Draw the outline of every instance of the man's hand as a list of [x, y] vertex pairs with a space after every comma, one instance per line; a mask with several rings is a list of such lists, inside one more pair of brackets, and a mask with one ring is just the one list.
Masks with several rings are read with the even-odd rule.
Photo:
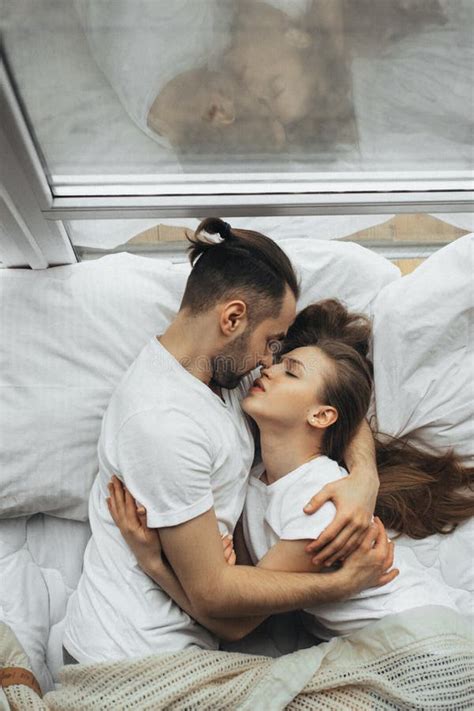
[[375, 476], [371, 477], [359, 475], [355, 471], [349, 476], [326, 485], [318, 494], [314, 496], [304, 509], [305, 513], [312, 514], [328, 501], [332, 501], [336, 508], [336, 515], [334, 521], [313, 541], [305, 548], [308, 553], [316, 553], [313, 562], [316, 566], [324, 564], [329, 567], [336, 561], [344, 559], [357, 548], [364, 536], [372, 520], [378, 489], [378, 480]]
[[344, 453], [344, 461], [351, 476], [327, 485], [314, 497], [304, 509], [305, 513], [312, 514], [328, 500], [332, 500], [336, 507], [336, 517], [330, 526], [314, 541], [307, 546], [307, 553], [317, 553], [313, 560], [314, 565], [324, 564], [330, 567], [336, 560], [342, 560], [357, 548], [372, 519], [379, 487], [374, 438], [368, 422], [363, 420]]
[[127, 489], [117, 477], [113, 476], [108, 486], [110, 497], [106, 499], [109, 511], [115, 523], [119, 528], [126, 542], [136, 558], [139, 565], [145, 572], [152, 567], [162, 561], [162, 552], [158, 529], [147, 528], [146, 511], [141, 507], [137, 507], [135, 500]]
[[386, 585], [397, 577], [399, 573], [398, 569], [390, 570], [394, 559], [394, 544], [388, 538], [384, 527], [380, 519], [376, 517], [373, 524], [371, 524], [360, 545], [345, 561], [340, 572], [344, 579], [344, 585], [350, 597], [366, 589]]

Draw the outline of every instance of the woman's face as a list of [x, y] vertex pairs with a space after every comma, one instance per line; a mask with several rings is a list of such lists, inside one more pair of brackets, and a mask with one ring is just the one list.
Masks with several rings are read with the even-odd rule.
[[332, 363], [319, 348], [310, 346], [295, 349], [278, 358], [281, 361], [263, 370], [261, 376], [255, 383], [242, 403], [242, 409], [260, 425], [271, 423], [291, 428], [307, 426], [308, 418], [316, 407], [324, 405], [319, 396], [324, 392], [325, 379], [331, 375]]

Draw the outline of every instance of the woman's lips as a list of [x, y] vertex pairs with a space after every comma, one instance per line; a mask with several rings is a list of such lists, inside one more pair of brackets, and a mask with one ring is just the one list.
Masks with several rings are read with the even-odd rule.
[[265, 392], [265, 390], [260, 380], [256, 380], [250, 390], [250, 391], [259, 392]]

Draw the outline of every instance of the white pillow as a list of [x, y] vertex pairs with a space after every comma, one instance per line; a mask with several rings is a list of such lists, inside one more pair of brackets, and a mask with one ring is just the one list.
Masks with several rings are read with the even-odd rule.
[[452, 447], [462, 456], [466, 465], [473, 466], [474, 448], [474, 356], [473, 333], [473, 235], [466, 235], [436, 252], [411, 274], [385, 287], [377, 297], [374, 307], [374, 360], [377, 426], [380, 431], [397, 436], [410, 435], [410, 440], [429, 450], [445, 450]]
[[122, 375], [141, 350], [147, 339], [163, 331], [177, 310], [186, 278], [172, 271], [169, 263], [127, 254], [118, 254], [91, 261], [39, 271], [25, 270], [2, 270], [0, 276], [1, 327], [0, 368], [0, 516], [5, 517], [44, 512], [62, 517], [86, 520], [89, 489], [98, 470], [96, 451], [102, 417], [112, 392]]
[[349, 242], [326, 241], [315, 239], [309, 243], [306, 238], [279, 240], [278, 244], [285, 250], [301, 277], [301, 295], [298, 305], [298, 310], [320, 299], [335, 297], [342, 301], [352, 310], [358, 310], [371, 315], [372, 306], [379, 291], [392, 282], [401, 278], [400, 270], [388, 260], [372, 251], [357, 244]]
[[[163, 331], [178, 309], [190, 267], [123, 253], [87, 262], [40, 271], [24, 270], [0, 270], [1, 324], [0, 369], [0, 517], [11, 517], [41, 512], [86, 521], [89, 490], [98, 470], [97, 447], [102, 417], [115, 386], [150, 337]], [[352, 309], [369, 309], [379, 289], [399, 277], [399, 270], [381, 257], [355, 244], [293, 239], [283, 244], [302, 276], [303, 292], [300, 307], [323, 297], [334, 296], [343, 299]]]

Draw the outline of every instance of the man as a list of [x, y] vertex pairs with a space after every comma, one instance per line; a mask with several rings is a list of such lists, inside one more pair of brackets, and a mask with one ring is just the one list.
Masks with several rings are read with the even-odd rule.
[[[190, 646], [217, 649], [217, 638], [184, 612], [140, 569], [112, 519], [107, 506], [107, 485], [115, 472], [139, 502], [146, 507], [148, 526], [160, 529], [163, 550], [194, 607], [206, 615], [259, 615], [307, 607], [341, 597], [348, 591], [335, 589], [334, 576], [282, 573], [243, 566], [227, 566], [222, 552], [221, 533], [232, 533], [242, 511], [249, 472], [254, 456], [254, 444], [250, 426], [239, 406], [257, 365], [271, 365], [274, 349], [294, 319], [299, 287], [291, 263], [277, 244], [260, 233], [231, 229], [227, 223], [210, 218], [198, 227], [191, 249], [192, 269], [177, 317], [159, 339], [153, 336], [126, 373], [114, 393], [103, 420], [98, 448], [99, 472], [91, 492], [89, 514], [92, 533], [84, 558], [84, 570], [77, 590], [71, 597], [67, 610], [64, 647], [78, 662], [94, 662], [182, 649]], [[324, 555], [347, 555], [356, 545], [369, 523], [378, 487], [370, 436], [363, 432], [345, 460], [351, 472], [338, 519], [322, 542], [336, 538]], [[383, 583], [388, 549], [368, 555], [366, 568], [354, 571], [350, 590]], [[330, 497], [337, 502], [341, 491], [333, 488], [313, 499], [313, 510]], [[203, 240], [202, 233], [220, 234], [222, 242]], [[345, 515], [348, 508], [356, 511], [356, 517]]]

